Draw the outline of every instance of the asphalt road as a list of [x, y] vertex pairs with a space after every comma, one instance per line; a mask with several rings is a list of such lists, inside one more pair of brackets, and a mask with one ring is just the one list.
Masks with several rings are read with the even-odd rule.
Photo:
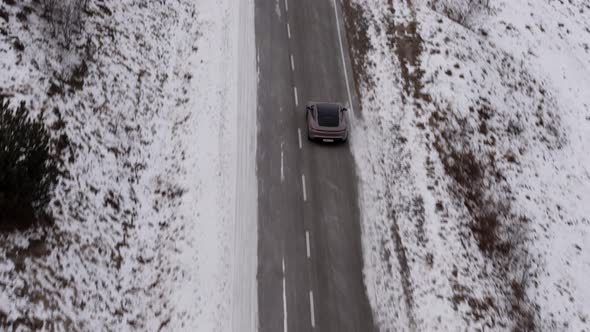
[[258, 298], [260, 331], [371, 331], [375, 329], [362, 277], [362, 259], [356, 177], [353, 159], [347, 144], [330, 145], [307, 142], [304, 112], [306, 101], [336, 101], [349, 104], [349, 91], [355, 90], [347, 86], [343, 61], [333, 0], [255, 0], [256, 40], [259, 73], [258, 94], [258, 128], [257, 169], [259, 193]]

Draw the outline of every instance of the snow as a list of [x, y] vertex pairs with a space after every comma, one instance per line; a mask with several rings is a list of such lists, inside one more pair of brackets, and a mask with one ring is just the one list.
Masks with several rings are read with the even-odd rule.
[[235, 148], [231, 165], [235, 166], [235, 195], [233, 257], [233, 282], [231, 327], [233, 331], [248, 330], [253, 331], [257, 329], [258, 321], [257, 282], [256, 278], [257, 268], [257, 238], [258, 230], [257, 225], [258, 187], [256, 175], [257, 95], [257, 62], [255, 58], [254, 0], [245, 0], [240, 2], [239, 6], [234, 6], [234, 21], [238, 22], [233, 31], [234, 40], [231, 45], [237, 45], [237, 49], [233, 59], [235, 71], [237, 75], [237, 97], [233, 109], [237, 111], [236, 124], [237, 137], [233, 141]]
[[[382, 1], [355, 0], [367, 24], [366, 36], [371, 41], [359, 87], [362, 107], [351, 142], [359, 174], [366, 287], [377, 323], [383, 330], [458, 330], [489, 329], [588, 330], [590, 310], [589, 292], [583, 281], [590, 272], [589, 245], [590, 188], [589, 157], [590, 147], [590, 93], [586, 90], [590, 83], [590, 9], [585, 1], [497, 1], [489, 8], [467, 6], [468, 1], [454, 0], [426, 2]], [[498, 222], [497, 228], [480, 231], [491, 212]], [[473, 170], [477, 173], [452, 173]]]
[[[254, 27], [252, 1], [245, 1], [236, 7], [231, 1], [179, 0], [171, 2], [104, 1], [100, 7], [91, 2], [83, 33], [65, 50], [61, 38], [53, 38], [35, 3], [28, 1], [14, 5], [0, 4], [10, 15], [8, 22], [0, 18], [0, 28], [9, 35], [0, 39], [0, 93], [12, 95], [13, 104], [25, 99], [34, 113], [41, 111], [54, 136], [68, 137], [63, 153], [65, 175], [60, 180], [50, 207], [56, 224], [23, 233], [0, 234], [0, 323], [3, 328], [43, 328], [62, 330], [151, 330], [226, 331], [237, 326], [256, 326], [256, 224], [255, 135], [256, 76], [253, 45]], [[88, 67], [81, 90], [64, 81], [84, 59]], [[18, 21], [15, 16], [28, 5], [32, 10], [25, 21]], [[21, 52], [13, 47], [13, 38], [18, 38], [26, 48]], [[64, 92], [47, 94], [53, 84]]]

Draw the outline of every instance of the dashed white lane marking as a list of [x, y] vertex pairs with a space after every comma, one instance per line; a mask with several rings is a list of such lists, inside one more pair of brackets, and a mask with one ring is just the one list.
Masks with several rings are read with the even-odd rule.
[[284, 176], [284, 156], [283, 147], [283, 143], [281, 143], [281, 170], [280, 168], [281, 174], [281, 183], [284, 182], [285, 177]]
[[284, 1], [285, 5], [285, 10], [287, 13], [288, 9], [288, 1], [286, 0]]
[[297, 87], [294, 87], [294, 93], [295, 101], [295, 105], [298, 106], [298, 100]]
[[347, 69], [344, 54], [342, 39], [340, 28], [338, 13], [337, 7], [336, 0], [333, 0], [334, 9], [336, 20], [337, 30], [339, 39], [338, 37], [341, 55], [344, 74], [347, 91], [349, 102], [349, 107], [351, 111], [351, 113], [354, 113], [351, 94], [348, 77]]
[[306, 201], [307, 199], [306, 189], [305, 176], [306, 175], [302, 174], [302, 182], [303, 196], [303, 200]]
[[309, 295], [310, 303], [310, 308], [311, 322], [312, 328], [315, 328], [315, 319], [314, 306], [313, 293], [310, 289]]
[[293, 55], [290, 55], [291, 67], [292, 71], [293, 71], [295, 70], [294, 61]]
[[306, 241], [307, 255], [308, 260], [310, 257], [310, 246], [309, 235], [309, 231], [306, 231]]
[[302, 143], [301, 134], [301, 130], [302, 129], [298, 128], [298, 136], [299, 148], [302, 149]]
[[289, 23], [287, 23], [287, 30], [289, 40], [291, 38], [290, 27]]
[[284, 258], [283, 256], [282, 262], [283, 282], [283, 302], [284, 322], [284, 332], [287, 332], [288, 329], [287, 324], [287, 310], [286, 291], [286, 286], [285, 269], [285, 265]]

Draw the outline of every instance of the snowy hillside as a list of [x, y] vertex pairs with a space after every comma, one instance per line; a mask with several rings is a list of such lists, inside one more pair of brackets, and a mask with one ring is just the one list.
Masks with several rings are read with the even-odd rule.
[[[13, 106], [25, 99], [34, 113], [42, 112], [54, 138], [59, 140], [64, 172], [50, 206], [55, 224], [21, 233], [0, 234], [0, 329], [30, 329], [103, 331], [142, 330], [180, 330], [227, 331], [235, 319], [251, 319], [255, 313], [240, 313], [237, 317], [231, 300], [255, 304], [255, 251], [256, 245], [255, 210], [242, 210], [241, 197], [233, 194], [244, 186], [236, 180], [252, 182], [255, 151], [242, 155], [238, 141], [251, 145], [255, 134], [254, 116], [239, 120], [243, 125], [238, 132], [237, 102], [247, 116], [255, 113], [255, 93], [248, 89], [237, 90], [239, 82], [254, 87], [255, 72], [254, 51], [240, 51], [238, 39], [253, 38], [253, 17], [247, 15], [250, 2], [241, 8], [230, 1], [107, 1], [91, 1], [83, 17], [83, 29], [68, 42], [60, 30], [55, 34], [38, 1], [0, 2], [0, 93], [11, 96]], [[237, 227], [236, 216], [243, 218], [239, 224], [252, 230], [248, 232]], [[239, 245], [241, 257], [234, 260], [235, 245]], [[243, 288], [239, 296], [233, 296], [237, 286]], [[236, 169], [236, 154], [243, 169]], [[237, 260], [253, 267], [236, 266]], [[246, 192], [249, 201], [257, 197]]]
[[590, 273], [590, 40], [590, 3], [586, 1], [520, 1], [494, 0], [475, 5], [463, 0], [418, 1], [352, 0], [345, 3], [347, 29], [362, 106], [361, 118], [355, 125], [352, 144], [361, 180], [361, 202], [366, 284], [376, 320], [383, 330], [502, 330], [577, 331], [590, 328], [590, 292], [585, 281]]

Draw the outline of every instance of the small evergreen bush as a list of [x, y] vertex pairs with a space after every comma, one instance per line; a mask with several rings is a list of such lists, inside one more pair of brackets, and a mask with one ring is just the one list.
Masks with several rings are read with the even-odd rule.
[[23, 101], [15, 110], [11, 109], [7, 98], [0, 95], [0, 229], [25, 228], [33, 224], [37, 217], [44, 213], [51, 196], [58, 175], [57, 162], [51, 150], [51, 138], [40, 117], [36, 119], [30, 119], [28, 111]]

